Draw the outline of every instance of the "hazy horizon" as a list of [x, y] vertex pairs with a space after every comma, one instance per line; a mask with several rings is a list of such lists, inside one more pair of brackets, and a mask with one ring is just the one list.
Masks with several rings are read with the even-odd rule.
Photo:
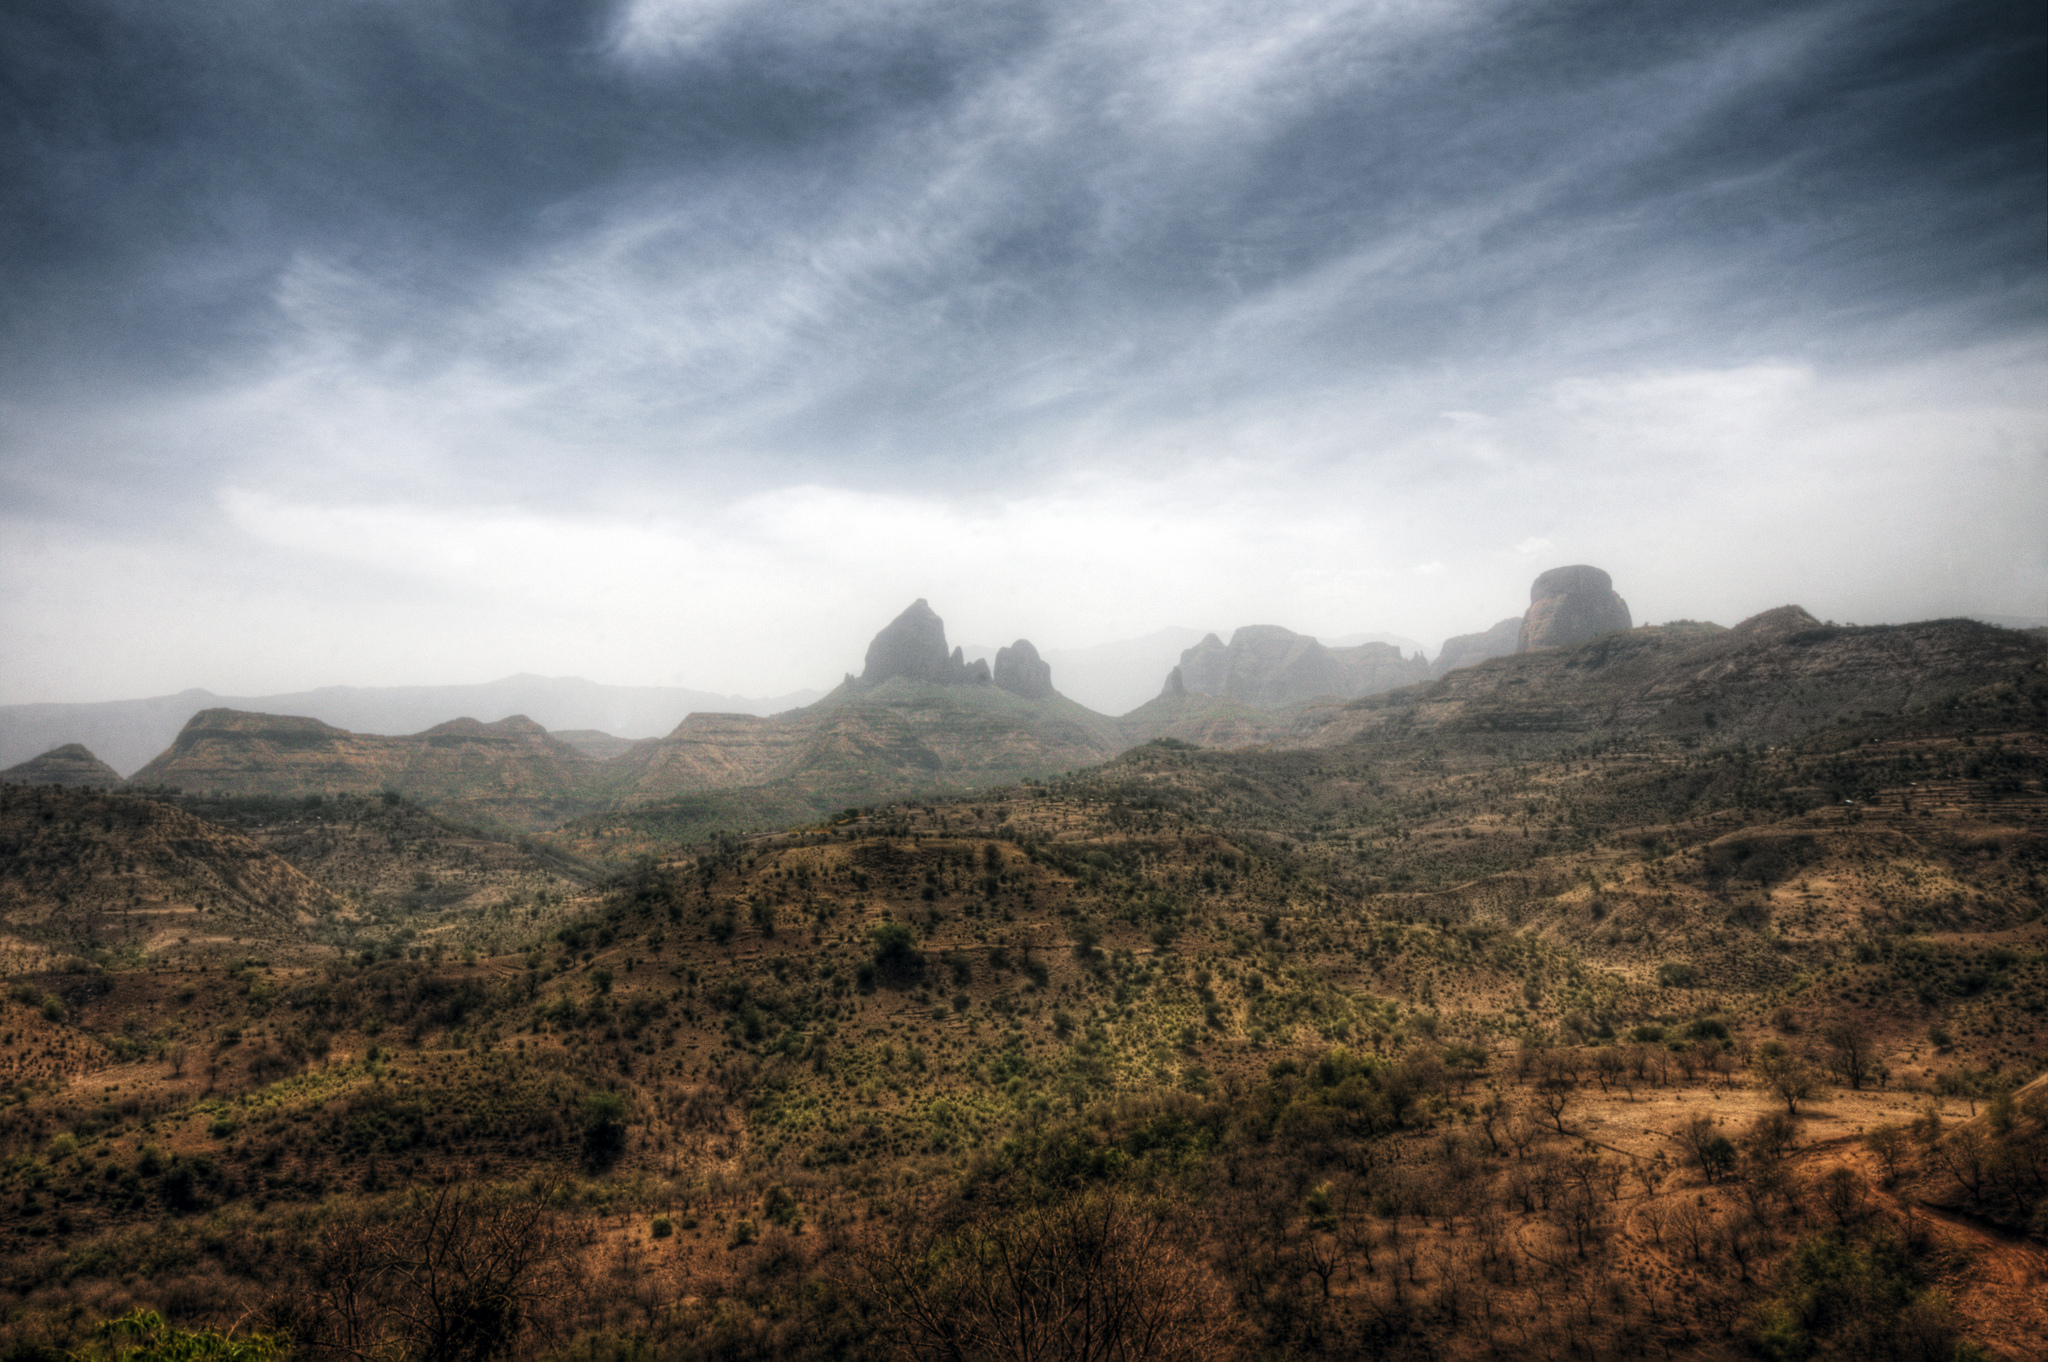
[[617, 3], [157, 7], [103, 0], [0, 15], [0, 250], [0, 704], [464, 683], [522, 673], [763, 697], [833, 683], [910, 599], [929, 598], [954, 642], [1075, 652], [1168, 630], [1274, 623], [1324, 638], [1386, 631], [1436, 647], [1522, 610], [1537, 571], [1579, 561], [1607, 568], [1638, 622], [1739, 619], [1787, 602], [1844, 622], [2048, 614], [2048, 134], [2039, 7], [1741, 3], [1695, 12], [1594, 4], [987, 4], [630, 0]]

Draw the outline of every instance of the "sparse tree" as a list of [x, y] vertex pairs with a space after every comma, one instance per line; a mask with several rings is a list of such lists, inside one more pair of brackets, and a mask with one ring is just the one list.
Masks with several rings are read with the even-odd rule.
[[1896, 1123], [1888, 1123], [1875, 1128], [1864, 1135], [1863, 1142], [1877, 1160], [1882, 1170], [1885, 1186], [1896, 1183], [1904, 1162], [1909, 1154], [1909, 1143], [1905, 1127]]
[[1574, 1097], [1574, 1092], [1569, 1083], [1559, 1078], [1547, 1078], [1537, 1086], [1535, 1099], [1539, 1107], [1551, 1121], [1559, 1134], [1565, 1134], [1564, 1117]]
[[1671, 1209], [1669, 1222], [1675, 1235], [1688, 1246], [1695, 1261], [1704, 1261], [1713, 1236], [1714, 1212], [1703, 1196], [1693, 1199], [1682, 1199]]
[[1853, 1090], [1860, 1090], [1864, 1082], [1874, 1074], [1876, 1063], [1871, 1037], [1866, 1029], [1846, 1019], [1834, 1019], [1821, 1029], [1821, 1038], [1827, 1049], [1827, 1068]]
[[1767, 1041], [1758, 1048], [1750, 1064], [1753, 1084], [1786, 1104], [1788, 1115], [1797, 1115], [1798, 1102], [1809, 1099], [1817, 1089], [1817, 1076], [1811, 1065], [1778, 1041]]
[[863, 1254], [860, 1290], [875, 1303], [885, 1345], [904, 1358], [1053, 1358], [1202, 1359], [1227, 1348], [1230, 1325], [1219, 1287], [1184, 1243], [1180, 1225], [1166, 1210], [1122, 1191], [1091, 1191], [1041, 1207], [989, 1212], [951, 1231], [912, 1235]]
[[1933, 1152], [1938, 1162], [1967, 1194], [1972, 1205], [1979, 1203], [1983, 1193], [1990, 1143], [1982, 1129], [1972, 1125], [1964, 1125], [1950, 1132], [1934, 1146]]
[[307, 1350], [366, 1361], [392, 1356], [434, 1359], [438, 1362], [488, 1362], [513, 1350], [522, 1336], [540, 1325], [546, 1306], [566, 1293], [573, 1278], [573, 1254], [552, 1209], [552, 1185], [521, 1195], [488, 1189], [444, 1187], [410, 1193], [396, 1216], [346, 1216], [330, 1222], [306, 1249], [307, 1282], [294, 1317], [282, 1320]]

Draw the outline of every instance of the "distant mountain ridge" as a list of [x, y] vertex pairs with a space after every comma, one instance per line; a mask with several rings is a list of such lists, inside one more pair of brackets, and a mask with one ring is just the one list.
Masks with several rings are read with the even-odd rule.
[[489, 723], [460, 718], [413, 735], [395, 736], [352, 733], [307, 717], [270, 715], [216, 708], [195, 715], [168, 749], [135, 773], [133, 784], [242, 795], [364, 794], [388, 790], [474, 821], [529, 828], [548, 826], [580, 812], [598, 797], [601, 763], [521, 715]]
[[1050, 668], [1024, 639], [1002, 650], [1001, 683], [984, 661], [970, 665], [946, 645], [942, 620], [920, 599], [875, 637], [863, 672], [810, 706], [769, 717], [716, 711], [691, 713], [664, 735], [620, 745], [612, 735], [581, 729], [564, 739], [523, 715], [486, 723], [465, 717], [407, 735], [358, 734], [311, 718], [213, 708], [194, 715], [167, 749], [135, 773], [134, 784], [243, 795], [366, 794], [387, 790], [474, 822], [529, 829], [551, 826], [584, 814], [707, 794], [754, 790], [756, 804], [790, 820], [886, 796], [984, 787], [1094, 765], [1130, 745], [1117, 724], [1056, 692]]
[[491, 721], [517, 714], [526, 715], [550, 730], [592, 730], [627, 739], [661, 735], [694, 710], [771, 713], [815, 702], [824, 692], [811, 689], [758, 700], [676, 687], [619, 687], [572, 677], [554, 678], [520, 674], [476, 685], [378, 687], [335, 687], [258, 697], [223, 696], [201, 689], [145, 699], [74, 704], [0, 705], [0, 766], [12, 766], [69, 743], [81, 743], [116, 771], [131, 774], [169, 747], [189, 719], [202, 710], [220, 708], [312, 718], [353, 733], [395, 735], [416, 733], [455, 718], [472, 717]]
[[[1061, 694], [1057, 669], [1024, 638], [998, 650], [994, 667], [947, 645], [943, 621], [920, 599], [876, 635], [862, 670], [813, 704], [767, 716], [712, 709], [693, 711], [659, 736], [634, 740], [586, 726], [553, 732], [530, 716], [450, 719], [402, 736], [359, 732], [316, 718], [213, 707], [198, 712], [135, 777], [135, 783], [230, 795], [287, 796], [394, 793], [463, 820], [504, 829], [539, 830], [594, 816], [668, 807], [673, 827], [795, 824], [880, 800], [989, 788], [1087, 767], [1159, 738], [1215, 747], [1328, 747], [1391, 732], [1476, 732], [1529, 735], [1630, 734], [1698, 741], [1774, 741], [1828, 722], [1938, 703], [2048, 656], [2043, 636], [1961, 620], [1863, 628], [1824, 624], [1795, 605], [1764, 612], [1731, 629], [1691, 622], [1610, 630], [1626, 609], [1600, 570], [1580, 566], [1539, 577], [1529, 615], [1448, 643], [1436, 668], [1383, 642], [1337, 648], [1274, 626], [1250, 626], [1186, 649], [1163, 694], [1115, 719]], [[113, 785], [113, 771], [82, 746], [61, 745], [0, 773], [16, 784]]]
[[1396, 646], [1374, 641], [1343, 648], [1330, 648], [1314, 638], [1274, 625], [1246, 625], [1235, 630], [1227, 646], [1213, 633], [1185, 652], [1164, 683], [1165, 694], [1183, 693], [1223, 698], [1258, 707], [1270, 708], [1326, 697], [1349, 698], [1379, 692], [1427, 678], [1429, 666], [1419, 653], [1410, 660]]

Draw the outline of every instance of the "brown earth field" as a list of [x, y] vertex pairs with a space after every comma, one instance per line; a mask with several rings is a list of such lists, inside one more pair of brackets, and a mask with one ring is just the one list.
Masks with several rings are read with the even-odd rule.
[[[139, 1308], [162, 1316], [152, 1345], [195, 1356], [527, 1358], [2039, 1357], [2048, 1331], [2048, 930], [2041, 879], [2048, 868], [2048, 684], [2025, 669], [1948, 701], [1716, 744], [1667, 736], [1376, 729], [1323, 749], [1215, 751], [1168, 739], [1068, 778], [927, 803], [878, 803], [784, 832], [683, 846], [642, 835], [601, 879], [589, 829], [485, 845], [433, 827], [401, 800], [295, 825], [287, 810], [115, 809], [96, 793], [40, 790], [8, 826], [15, 961], [0, 1022], [0, 1348], [22, 1360], [110, 1349], [94, 1326]], [[179, 855], [288, 869], [345, 905], [326, 926], [251, 908], [230, 944], [89, 939], [73, 905], [134, 863], [197, 876], [185, 861], [149, 861], [172, 815], [206, 827]], [[74, 878], [39, 837], [90, 845]]]

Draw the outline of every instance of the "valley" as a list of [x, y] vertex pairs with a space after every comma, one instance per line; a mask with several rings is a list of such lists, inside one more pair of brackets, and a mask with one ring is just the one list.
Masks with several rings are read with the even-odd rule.
[[[1266, 710], [1210, 695], [1176, 702], [1268, 734], [1224, 747], [1164, 733], [1083, 760], [1099, 728], [988, 683], [895, 677], [848, 688], [744, 774], [762, 832], [659, 798], [519, 832], [392, 792], [208, 793], [7, 785], [0, 811], [9, 966], [0, 1133], [0, 1342], [21, 1359], [87, 1347], [91, 1325], [135, 1307], [312, 1355], [779, 1357], [1899, 1356], [2028, 1358], [2041, 1335], [2048, 1172], [2048, 654], [2030, 637], [1963, 623], [1849, 631], [1782, 614], [1732, 630], [1672, 625], [1493, 659], [1387, 694]], [[914, 749], [1004, 780], [952, 791], [902, 785]], [[712, 747], [774, 720], [688, 722], [699, 780]], [[452, 1322], [430, 1305], [455, 1290], [474, 1303]]]

